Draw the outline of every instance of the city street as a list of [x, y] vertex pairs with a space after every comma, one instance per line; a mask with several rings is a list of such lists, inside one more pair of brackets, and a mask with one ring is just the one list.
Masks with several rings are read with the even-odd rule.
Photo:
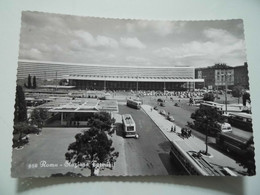
[[[191, 114], [191, 113], [196, 112], [194, 111], [200, 107], [193, 106], [189, 106], [188, 103], [188, 99], [182, 99], [179, 103], [178, 98], [175, 97], [175, 101], [171, 101], [169, 97], [165, 99], [165, 96], [161, 97], [160, 96], [158, 97], [145, 97], [143, 98], [145, 103], [152, 106], [157, 106], [158, 110], [165, 110], [167, 114], [168, 113], [174, 117], [175, 121], [176, 124], [181, 127], [185, 127], [187, 124], [187, 122], [191, 122], [194, 120], [190, 118]], [[235, 127], [232, 127], [232, 133], [238, 136], [239, 136], [243, 137], [247, 139], [251, 137], [253, 134], [252, 132], [248, 132]], [[193, 130], [193, 134], [197, 136], [199, 138], [203, 140], [205, 139], [205, 136], [199, 132]], [[165, 107], [159, 106], [157, 100], [159, 98], [165, 100]], [[229, 97], [228, 101], [233, 102], [237, 101], [237, 99], [233, 98]], [[208, 141], [214, 143], [215, 143], [215, 139], [213, 138], [212, 138]], [[181, 106], [178, 107], [173, 104], [177, 103]], [[222, 95], [220, 100], [219, 101], [221, 102], [223, 98]]]
[[169, 141], [167, 139], [157, 126], [153, 122], [148, 115], [145, 114], [142, 110], [138, 110], [130, 108], [125, 105], [120, 105], [119, 110], [120, 114], [131, 114], [136, 124], [137, 132], [139, 136], [139, 139], [129, 138], [125, 138], [125, 152], [127, 167], [127, 171], [128, 175], [164, 175], [175, 174], [173, 175], [185, 174], [182, 167], [178, 166], [178, 162], [172, 162], [169, 157], [170, 145]]

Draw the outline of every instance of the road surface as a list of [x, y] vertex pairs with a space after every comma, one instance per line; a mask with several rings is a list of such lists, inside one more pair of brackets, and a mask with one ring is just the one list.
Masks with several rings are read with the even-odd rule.
[[139, 139], [129, 138], [125, 138], [125, 152], [127, 168], [127, 174], [130, 175], [176, 175], [185, 174], [184, 170], [177, 162], [173, 162], [170, 158], [169, 154], [170, 148], [170, 143], [164, 135], [160, 130], [154, 123], [149, 116], [145, 114], [142, 110], [138, 110], [130, 108], [125, 105], [119, 105], [119, 114], [131, 114], [133, 118], [136, 123], [137, 132], [139, 136]]

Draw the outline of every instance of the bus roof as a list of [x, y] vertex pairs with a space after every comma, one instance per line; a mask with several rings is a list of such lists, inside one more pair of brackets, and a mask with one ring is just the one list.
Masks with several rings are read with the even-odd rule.
[[139, 99], [134, 99], [128, 98], [127, 101], [139, 103], [141, 103], [143, 102]]
[[224, 132], [226, 133], [221, 133], [222, 136], [227, 137], [231, 139], [236, 140], [240, 142], [245, 144], [246, 143], [248, 142], [250, 138], [248, 139], [245, 138], [232, 133], [233, 132]]
[[222, 104], [210, 101], [205, 101], [200, 104], [211, 106], [221, 106], [221, 107], [225, 105], [223, 104]]
[[242, 113], [229, 113], [230, 116], [233, 116], [231, 115], [235, 116], [239, 116], [240, 117], [252, 119], [252, 114], [245, 113], [241, 112]]
[[129, 114], [126, 114], [122, 115], [124, 122], [126, 125], [134, 125], [135, 123], [131, 115]]

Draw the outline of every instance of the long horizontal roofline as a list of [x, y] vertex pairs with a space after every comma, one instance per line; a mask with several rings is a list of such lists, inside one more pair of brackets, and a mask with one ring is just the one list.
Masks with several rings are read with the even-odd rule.
[[116, 76], [98, 76], [80, 75], [63, 75], [63, 78], [71, 80], [83, 80], [102, 81], [121, 81], [144, 82], [204, 82], [204, 79], [197, 79], [186, 77], [148, 77], [150, 76], [134, 77]]
[[147, 66], [140, 66], [124, 65], [115, 65], [93, 64], [76, 63], [54, 62], [52, 61], [39, 61], [23, 59], [19, 59], [18, 62], [26, 62], [35, 63], [48, 64], [52, 64], [69, 65], [74, 65], [89, 66], [106, 67], [121, 67], [138, 68], [149, 68], [149, 69], [153, 68], [158, 69], [158, 68], [162, 69], [166, 68], [164, 69], [174, 68], [172, 69], [179, 68], [188, 68], [190, 69], [195, 67], [191, 66], [179, 66], [167, 67], [163, 67]]

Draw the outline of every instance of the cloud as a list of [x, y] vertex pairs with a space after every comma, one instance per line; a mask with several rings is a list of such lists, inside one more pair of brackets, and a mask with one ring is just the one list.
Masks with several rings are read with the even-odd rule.
[[229, 64], [234, 65], [240, 61], [244, 61], [246, 59], [245, 46], [244, 40], [240, 39], [228, 32], [224, 30], [220, 29], [208, 29], [202, 32], [204, 39], [200, 41], [198, 40], [192, 41], [178, 45], [174, 45], [171, 47], [163, 47], [158, 49], [154, 51], [154, 55], [165, 60], [171, 61], [178, 64], [197, 65], [201, 62], [205, 62], [204, 64], [211, 65], [208, 63], [213, 63], [221, 62]]
[[212, 28], [208, 29], [207, 29], [203, 31], [203, 34], [209, 39], [215, 42], [229, 43], [233, 43], [238, 40], [237, 39], [237, 38], [225, 30], [221, 29], [217, 29]]
[[24, 50], [20, 51], [19, 57], [21, 57], [23, 59], [32, 59], [41, 60], [42, 58], [42, 54], [39, 50], [35, 48], [32, 48], [28, 50]]
[[118, 64], [149, 64], [152, 66], [165, 65], [169, 66], [181, 64], [199, 66], [203, 63], [208, 66], [215, 62], [222, 62], [233, 65], [246, 61], [245, 46], [242, 21], [232, 20], [227, 23], [207, 21], [195, 22], [188, 21], [184, 22], [168, 21], [123, 20], [105, 19], [97, 18], [72, 16], [34, 12], [23, 12], [22, 17], [19, 58], [50, 61], [67, 61], [83, 63]]
[[186, 23], [187, 22], [180, 22], [162, 21], [147, 21], [141, 20], [134, 23], [127, 23], [126, 26], [126, 30], [131, 33], [134, 32], [142, 31], [152, 33], [154, 33], [160, 36], [166, 36], [174, 33], [178, 33], [182, 32], [183, 29]]
[[74, 32], [74, 37], [79, 40], [75, 40], [71, 41], [72, 47], [78, 48], [79, 50], [81, 41], [85, 46], [92, 47], [109, 48], [117, 48], [118, 46], [118, 42], [112, 38], [104, 36], [98, 35], [97, 34], [96, 39], [93, 35], [86, 31], [81, 30], [75, 31]]
[[118, 42], [115, 40], [111, 38], [104, 36], [97, 36], [96, 41], [97, 41], [97, 45], [99, 46], [111, 48], [117, 48], [118, 46]]
[[130, 38], [132, 37], [121, 37], [120, 40], [121, 45], [124, 47], [128, 48], [132, 48], [143, 49], [147, 47], [137, 38], [135, 37]]

